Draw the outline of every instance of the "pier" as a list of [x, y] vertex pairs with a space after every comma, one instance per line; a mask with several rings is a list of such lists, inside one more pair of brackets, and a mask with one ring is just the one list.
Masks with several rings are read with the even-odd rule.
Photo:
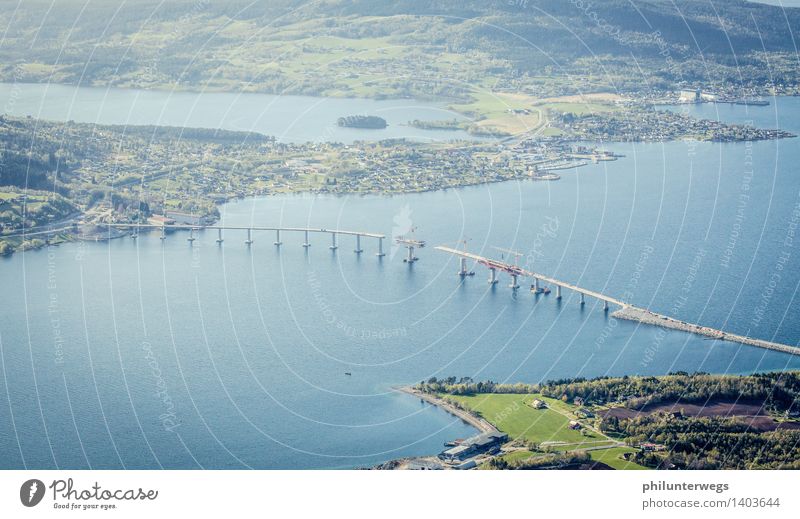
[[682, 321], [644, 309], [629, 305], [616, 311], [611, 315], [616, 318], [639, 322], [660, 327], [682, 331], [699, 335], [712, 339], [739, 343], [757, 347], [779, 351], [795, 355], [800, 355], [800, 348], [796, 347], [730, 333], [695, 324]]
[[425, 247], [426, 242], [419, 240], [402, 236], [395, 237], [395, 242], [399, 245], [406, 247], [408, 251], [408, 255], [403, 261], [410, 264], [414, 262], [418, 261], [419, 258], [415, 256], [414, 252], [416, 248], [421, 248]]
[[517, 282], [519, 277], [528, 277], [534, 280], [532, 291], [538, 295], [544, 292], [539, 283], [543, 281], [556, 287], [556, 300], [562, 299], [562, 289], [567, 289], [579, 294], [581, 307], [585, 304], [586, 296], [602, 301], [604, 311], [609, 312], [609, 304], [620, 307], [610, 315], [616, 318], [691, 333], [715, 340], [734, 342], [796, 355], [800, 355], [800, 347], [792, 346], [730, 333], [696, 324], [686, 322], [631, 305], [619, 299], [532, 271], [527, 270], [515, 265], [445, 246], [436, 246], [435, 249], [457, 256], [462, 259], [460, 272], [466, 269], [463, 260], [470, 259], [487, 267], [490, 273], [489, 284], [497, 283], [497, 271], [505, 272], [513, 279], [510, 288], [515, 291], [519, 286]]

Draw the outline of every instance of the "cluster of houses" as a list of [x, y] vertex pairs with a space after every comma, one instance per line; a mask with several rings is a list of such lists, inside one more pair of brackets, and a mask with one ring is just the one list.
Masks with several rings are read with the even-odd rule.
[[499, 154], [496, 146], [474, 147], [467, 149], [431, 149], [411, 143], [395, 143], [391, 146], [351, 148], [341, 155], [342, 161], [337, 161], [336, 184], [323, 186], [320, 191], [343, 192], [410, 192], [425, 191], [472, 184], [524, 178], [527, 174], [526, 169], [515, 163], [519, 155], [509, 152]]
[[642, 142], [675, 140], [688, 137], [726, 142], [730, 141], [761, 140], [789, 137], [791, 134], [782, 130], [757, 128], [750, 126], [728, 124], [717, 120], [699, 119], [663, 110], [649, 110], [643, 109], [629, 112], [615, 113], [589, 114], [579, 117], [563, 118], [557, 123], [564, 131], [575, 138], [588, 140]]

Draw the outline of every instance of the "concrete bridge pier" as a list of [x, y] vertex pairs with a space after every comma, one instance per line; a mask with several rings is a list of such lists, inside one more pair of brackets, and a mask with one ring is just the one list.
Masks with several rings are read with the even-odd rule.
[[253, 241], [251, 237], [251, 230], [249, 227], [247, 230], [247, 238], [245, 242], [244, 243], [249, 246], [250, 245], [254, 242]]
[[607, 300], [603, 300], [603, 310], [606, 312], [610, 311], [609, 310], [609, 305]]
[[361, 236], [360, 234], [356, 234], [356, 248], [354, 249], [354, 253], [359, 254], [363, 252], [363, 250], [361, 247], [361, 239], [360, 241]]
[[541, 291], [541, 289], [539, 285], [539, 279], [536, 277], [534, 277], [534, 293], [539, 294]]
[[194, 241], [195, 239], [193, 234], [194, 228], [190, 228], [190, 234], [188, 238], [187, 239], [190, 243]]
[[561, 287], [560, 285], [556, 285], [556, 299], [558, 300], [562, 299]]
[[336, 233], [331, 233], [332, 239], [332, 243], [329, 247], [329, 249], [334, 250], [338, 249], [336, 238]]
[[466, 258], [462, 257], [460, 259], [460, 269], [458, 274], [462, 277], [466, 277], [468, 272], [467, 271], [467, 267]]
[[165, 240], [166, 239], [165, 228], [162, 224], [161, 229], [161, 233], [160, 238], [161, 240]]
[[218, 237], [216, 241], [217, 244], [222, 244], [223, 242], [222, 231], [222, 227], [218, 228]]
[[517, 290], [519, 287], [517, 280], [518, 280], [518, 275], [516, 274], [511, 274], [512, 283], [508, 286], [513, 290]]
[[408, 263], [412, 263], [415, 261], [414, 252], [414, 247], [412, 246], [408, 246], [407, 248], [408, 252], [406, 262]]
[[304, 231], [305, 239], [304, 243], [301, 245], [305, 248], [307, 248], [311, 246], [310, 242], [309, 244], [308, 231], [306, 231], [308, 230]]
[[276, 239], [274, 243], [274, 245], [280, 247], [278, 246], [282, 245], [280, 234], [280, 229], [277, 229], [276, 232]]
[[580, 304], [581, 306], [585, 305], [585, 297], [583, 292], [580, 292]]
[[496, 268], [492, 267], [489, 267], [490, 275], [488, 282], [490, 284], [495, 284], [499, 281], [497, 281], [496, 272]]
[[378, 240], [378, 251], [375, 256], [382, 257], [386, 255], [383, 251], [383, 237], [379, 237]]

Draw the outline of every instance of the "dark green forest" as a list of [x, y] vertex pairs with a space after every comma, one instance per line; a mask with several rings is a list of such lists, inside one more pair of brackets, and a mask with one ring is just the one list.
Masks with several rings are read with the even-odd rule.
[[574, 401], [577, 396], [588, 404], [621, 404], [628, 408], [635, 409], [666, 402], [703, 404], [716, 400], [762, 403], [765, 408], [777, 413], [789, 410], [800, 411], [800, 372], [768, 373], [738, 376], [712, 375], [701, 373], [690, 374], [681, 372], [657, 377], [601, 377], [587, 380], [581, 378], [550, 381], [539, 384], [500, 384], [490, 381], [473, 381], [467, 377], [438, 379], [434, 377], [417, 385], [418, 389], [433, 393], [465, 394], [484, 393], [539, 393], [548, 397]]
[[[418, 384], [416, 388], [425, 392], [454, 394], [503, 393], [537, 394], [570, 402], [578, 402], [596, 411], [596, 426], [607, 435], [622, 439], [632, 447], [648, 443], [659, 445], [659, 449], [641, 449], [632, 455], [632, 461], [648, 467], [662, 469], [800, 469], [800, 428], [798, 422], [783, 417], [797, 415], [800, 410], [800, 372], [766, 373], [742, 376], [712, 375], [702, 373], [690, 374], [681, 372], [659, 377], [603, 377], [592, 379], [565, 379], [536, 384], [498, 384], [491, 381], [475, 382], [468, 377], [439, 379], [433, 378]], [[736, 404], [756, 404], [762, 411], [757, 425], [752, 416], [738, 416], [731, 405], [730, 415], [700, 416], [683, 413], [681, 405], [709, 406], [721, 402]], [[603, 411], [614, 407], [640, 411], [621, 417]], [[670, 404], [673, 411], [647, 411], [657, 404]], [[513, 468], [535, 468], [522, 465]]]

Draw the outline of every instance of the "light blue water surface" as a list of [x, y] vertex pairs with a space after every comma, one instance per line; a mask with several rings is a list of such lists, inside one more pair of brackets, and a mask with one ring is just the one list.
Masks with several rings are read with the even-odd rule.
[[[477, 139], [464, 131], [424, 130], [407, 125], [413, 120], [465, 120], [464, 116], [447, 108], [447, 103], [418, 101], [411, 99], [376, 100], [351, 98], [330, 98], [252, 93], [190, 92], [91, 87], [49, 84], [0, 83], [0, 110], [9, 115], [35, 117], [47, 120], [119, 125], [155, 125], [194, 128], [217, 128], [227, 130], [256, 132], [275, 137], [282, 142], [313, 142], [332, 141], [348, 143], [359, 140], [377, 140], [395, 138], [405, 138], [421, 141], [438, 141], [456, 139]], [[338, 127], [337, 119], [353, 115], [375, 115], [384, 118], [389, 125], [383, 129], [365, 129]]]
[[[800, 357], [612, 319], [592, 299], [581, 309], [574, 294], [535, 296], [523, 289], [513, 294], [504, 275], [496, 287], [486, 284], [487, 270], [475, 265], [476, 276], [460, 281], [457, 260], [431, 247], [466, 239], [472, 252], [499, 257], [493, 246], [521, 250], [526, 267], [689, 321], [793, 345], [800, 341], [797, 289], [800, 283], [800, 252], [793, 232], [798, 222], [800, 140], [786, 139], [766, 142], [722, 144], [684, 142], [612, 145], [625, 158], [563, 172], [560, 182], [513, 182], [403, 196], [280, 196], [239, 201], [222, 206], [222, 223], [234, 225], [283, 225], [365, 230], [393, 235], [417, 226], [416, 236], [429, 242], [412, 266], [402, 263], [405, 251], [386, 243], [387, 257], [378, 260], [375, 240], [363, 239], [364, 254], [353, 254], [354, 240], [340, 235], [338, 251], [330, 251], [327, 236], [311, 236], [312, 248], [302, 249], [302, 235], [285, 234], [279, 250], [271, 233], [255, 233], [252, 247], [244, 246], [244, 232], [227, 232], [222, 247], [215, 244], [216, 232], [205, 230], [191, 246], [179, 232], [163, 242], [153, 235], [19, 253], [0, 261], [0, 447], [2, 468], [331, 468], [363, 466], [400, 456], [438, 453], [444, 441], [474, 434], [465, 423], [390, 388], [434, 376], [533, 382], [563, 377], [666, 373], [677, 370], [739, 373], [800, 368]], [[725, 106], [720, 117], [800, 132], [800, 100], [781, 99], [769, 107]], [[707, 105], [691, 108], [715, 118]]]

